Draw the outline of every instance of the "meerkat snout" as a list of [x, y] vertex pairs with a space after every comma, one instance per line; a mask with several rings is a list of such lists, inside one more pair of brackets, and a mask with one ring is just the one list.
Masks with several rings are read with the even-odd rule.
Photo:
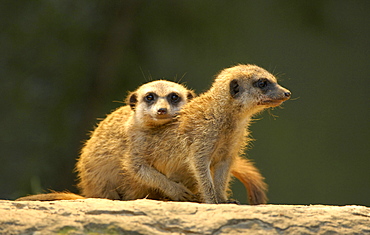
[[148, 105], [148, 112], [151, 112], [153, 117], [153, 118], [164, 119], [169, 118], [173, 118], [173, 115], [175, 114], [171, 114], [171, 104], [166, 97], [162, 97], [158, 95], [156, 95], [156, 99], [153, 100], [153, 103]]
[[279, 97], [275, 99], [278, 99], [276, 100], [281, 99], [281, 101], [285, 101], [289, 99], [290, 99], [291, 95], [291, 92], [287, 89], [283, 87], [279, 86], [280, 89], [282, 94], [277, 96]]
[[261, 78], [254, 82], [253, 85], [258, 91], [260, 94], [260, 100], [258, 104], [259, 105], [263, 105], [271, 107], [275, 107], [278, 106], [288, 99], [290, 99], [291, 93], [289, 90], [281, 86], [277, 83], [276, 78], [273, 77], [269, 79], [265, 78]]
[[290, 91], [283, 87], [279, 85], [276, 85], [276, 91], [271, 92], [271, 94], [269, 94], [270, 98], [270, 99], [274, 99], [278, 101], [285, 101], [289, 99], [290, 99], [291, 93]]
[[159, 108], [157, 112], [158, 115], [163, 115], [167, 114], [167, 108]]

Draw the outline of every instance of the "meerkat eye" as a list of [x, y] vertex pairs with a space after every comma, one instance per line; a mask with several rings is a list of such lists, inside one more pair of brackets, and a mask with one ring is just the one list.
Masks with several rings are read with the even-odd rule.
[[171, 103], [176, 103], [180, 101], [181, 99], [181, 98], [178, 94], [174, 93], [172, 93], [168, 95], [168, 97]]
[[144, 98], [146, 100], [144, 101], [150, 102], [154, 100], [155, 99], [155, 95], [152, 93], [147, 94]]
[[266, 88], [269, 84], [270, 83], [266, 78], [262, 78], [260, 79], [257, 81], [256, 81], [254, 85], [259, 88], [262, 89]]

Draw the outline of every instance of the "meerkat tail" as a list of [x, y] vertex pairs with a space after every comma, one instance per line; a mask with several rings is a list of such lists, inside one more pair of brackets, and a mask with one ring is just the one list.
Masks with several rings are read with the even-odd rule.
[[42, 194], [32, 195], [18, 198], [16, 201], [51, 201], [64, 200], [68, 200], [87, 199], [84, 197], [73, 193], [67, 192], [51, 192], [53, 193]]
[[267, 185], [264, 181], [264, 177], [260, 173], [256, 167], [247, 159], [241, 158], [242, 157], [237, 157], [233, 166], [231, 172], [235, 177], [243, 183], [247, 191], [249, 204], [254, 205], [263, 204], [267, 204], [266, 190], [267, 192]]

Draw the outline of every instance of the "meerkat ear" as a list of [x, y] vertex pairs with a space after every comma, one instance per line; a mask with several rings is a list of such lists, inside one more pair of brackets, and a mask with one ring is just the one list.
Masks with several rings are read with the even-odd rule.
[[195, 97], [196, 95], [194, 91], [188, 91], [187, 98], [188, 102], [189, 101]]
[[137, 100], [137, 94], [135, 93], [131, 93], [127, 99], [126, 103], [129, 105], [130, 105], [131, 109], [134, 110], [135, 110], [136, 105], [138, 101]]
[[240, 93], [240, 87], [239, 83], [237, 79], [235, 79], [231, 81], [229, 85], [230, 87], [230, 95], [234, 98], [236, 98]]

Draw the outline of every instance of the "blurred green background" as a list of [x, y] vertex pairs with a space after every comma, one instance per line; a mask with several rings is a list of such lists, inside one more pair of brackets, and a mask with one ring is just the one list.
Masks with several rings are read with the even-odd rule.
[[[45, 0], [31, 1], [21, 0], [13, 1], [7, 0], [0, 3], [0, 109], [2, 113], [0, 117], [0, 199], [10, 199], [51, 189], [59, 191], [66, 189], [76, 193], [74, 165], [83, 142], [98, 120], [119, 106], [129, 91], [152, 79], [165, 78], [184, 82], [199, 93], [208, 89], [216, 73], [222, 69], [240, 63], [253, 63], [265, 68], [278, 76], [281, 84], [292, 91], [293, 97], [280, 108], [263, 113], [251, 127], [255, 140], [252, 149], [247, 153], [264, 175], [269, 186], [269, 203], [298, 204], [357, 204], [370, 206], [370, 127], [369, 123], [370, 39], [370, 1], [320, 0], [311, 1], [279, 0], [255, 1], [151, 1]], [[242, 185], [236, 181], [233, 187], [234, 197], [246, 203], [246, 195]]]

